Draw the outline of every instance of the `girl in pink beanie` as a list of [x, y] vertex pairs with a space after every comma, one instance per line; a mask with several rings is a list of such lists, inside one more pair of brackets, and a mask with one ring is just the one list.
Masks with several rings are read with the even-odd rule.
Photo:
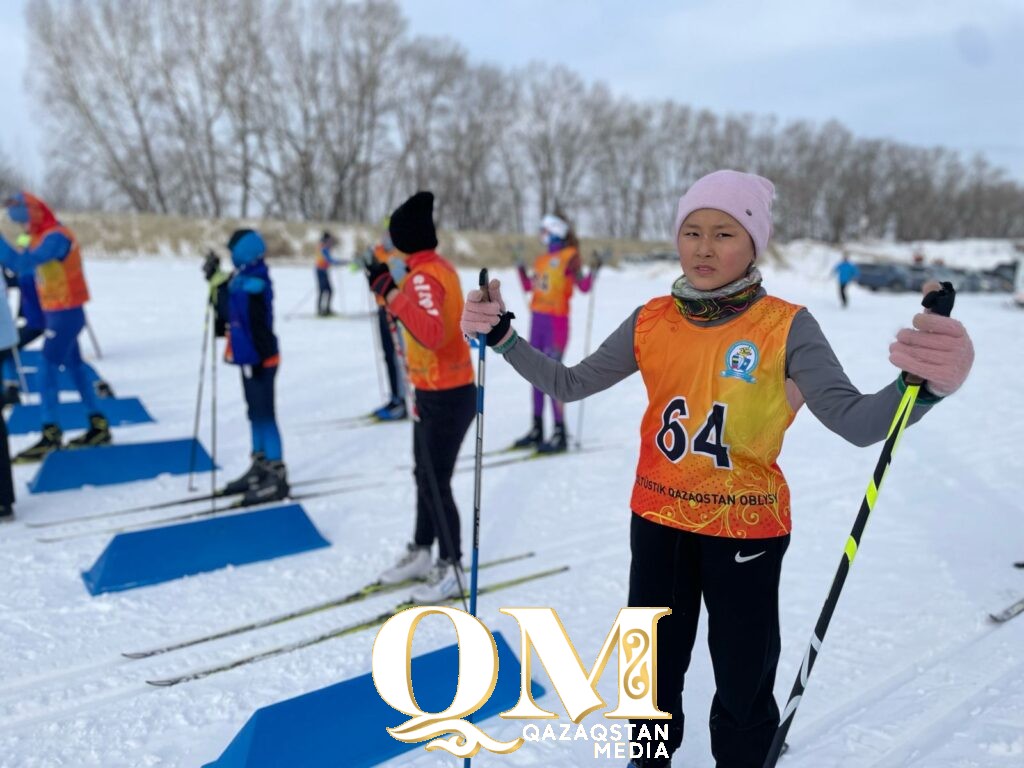
[[671, 714], [668, 740], [645, 743], [633, 768], [667, 767], [683, 736], [682, 692], [703, 599], [708, 613], [708, 640], [717, 689], [710, 712], [711, 745], [717, 768], [761, 767], [781, 717], [773, 693], [780, 643], [778, 608], [780, 570], [791, 532], [789, 487], [776, 461], [785, 433], [803, 402], [826, 427], [859, 447], [884, 441], [910, 374], [926, 380], [910, 420], [912, 424], [963, 383], [974, 361], [971, 341], [959, 321], [933, 314], [917, 314], [890, 347], [889, 358], [902, 372], [878, 392], [863, 395], [847, 377], [816, 321], [806, 309], [766, 293], [757, 264], [771, 239], [773, 184], [760, 176], [723, 169], [700, 179], [680, 198], [672, 231], [683, 272], [668, 295], [656, 297], [634, 311], [596, 352], [572, 368], [542, 355], [516, 334], [502, 300], [499, 280], [490, 281], [487, 298], [478, 289], [469, 293], [461, 322], [466, 335], [482, 334], [524, 378], [553, 397], [572, 402], [604, 389], [639, 370], [650, 401], [641, 423], [639, 457], [631, 503], [629, 606], [672, 608], [658, 627], [657, 697], [659, 709]]

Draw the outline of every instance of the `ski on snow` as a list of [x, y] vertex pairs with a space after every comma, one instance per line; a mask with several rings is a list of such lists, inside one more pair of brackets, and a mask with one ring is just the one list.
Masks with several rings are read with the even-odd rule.
[[[214, 509], [155, 519], [134, 525], [92, 530], [59, 536], [41, 537], [36, 540], [45, 543], [51, 543], [103, 533], [116, 533], [147, 527], [153, 524], [181, 521], [249, 507], [256, 508], [258, 504], [243, 504], [240, 498], [242, 494], [217, 493], [187, 496], [147, 505], [68, 518], [57, 521], [26, 523], [27, 528], [46, 528], [73, 524], [188, 505], [231, 498], [238, 499], [233, 503]], [[504, 466], [536, 459], [552, 458], [560, 456], [609, 450], [612, 446], [596, 446], [569, 452], [545, 454], [537, 452], [522, 453], [515, 449], [502, 449], [485, 452], [485, 456], [495, 460], [484, 463], [484, 468]], [[367, 483], [290, 495], [288, 500], [299, 501], [375, 487], [378, 483]], [[295, 481], [292, 487], [302, 487], [365, 477], [366, 473], [345, 473]], [[388, 471], [411, 469], [411, 465], [399, 465]], [[469, 471], [472, 467], [458, 467], [455, 472]]]
[[1000, 623], [1004, 623], [1024, 612], [1024, 597], [998, 613], [994, 613], [990, 614], [990, 618], [993, 622]]
[[[242, 494], [225, 494], [222, 490], [211, 493], [189, 495], [154, 503], [54, 520], [37, 522], [29, 521], [24, 524], [29, 528], [47, 528], [132, 514], [163, 509], [195, 503], [205, 502], [242, 495]], [[364, 478], [368, 472], [347, 472], [297, 480], [291, 483], [291, 487], [302, 487], [344, 480]], [[384, 470], [376, 470], [383, 474], [393, 471], [404, 471], [412, 468], [412, 464], [399, 464]], [[518, 449], [501, 449], [485, 452], [484, 456], [502, 456], [513, 453]], [[465, 457], [460, 456], [459, 461], [474, 457], [470, 455]]]
[[[131, 659], [143, 659], [159, 655], [275, 625], [314, 614], [323, 611], [352, 604], [379, 595], [393, 592], [411, 587], [421, 582], [416, 579], [409, 579], [393, 584], [385, 584], [379, 581], [373, 582], [345, 596], [308, 606], [291, 612], [270, 617], [203, 636], [143, 651], [121, 653], [125, 657]], [[527, 552], [480, 563], [481, 570], [527, 559], [533, 557], [535, 553]]]
[[378, 482], [355, 485], [348, 485], [341, 487], [290, 495], [283, 499], [276, 499], [257, 503], [247, 502], [237, 497], [242, 494], [226, 496], [217, 498], [236, 498], [237, 500], [222, 506], [177, 514], [148, 520], [138, 523], [107, 528], [93, 529], [63, 535], [37, 537], [36, 541], [43, 543], [54, 543], [102, 534], [115, 534], [145, 529], [158, 525], [188, 521], [216, 515], [226, 512], [245, 510], [258, 510], [272, 504], [281, 504], [308, 500], [378, 487]]
[[[397, 604], [389, 610], [369, 619], [349, 624], [307, 639], [279, 646], [220, 665], [161, 679], [147, 680], [148, 684], [159, 687], [168, 687], [205, 678], [209, 676], [314, 645], [340, 637], [353, 634], [382, 625], [399, 612], [416, 605], [408, 601]], [[484, 595], [569, 571], [569, 565], [563, 566], [535, 572], [489, 585], [481, 586], [478, 590], [478, 595]], [[451, 598], [444, 602], [451, 603], [464, 598]]]

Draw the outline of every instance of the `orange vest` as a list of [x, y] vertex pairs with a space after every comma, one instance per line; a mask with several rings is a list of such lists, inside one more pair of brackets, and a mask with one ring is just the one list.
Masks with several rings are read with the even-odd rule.
[[70, 230], [60, 225], [33, 236], [29, 250], [36, 248], [50, 233], [59, 232], [71, 241], [71, 249], [63, 260], [53, 260], [37, 266], [35, 272], [36, 285], [41, 307], [45, 311], [59, 311], [80, 307], [89, 300], [89, 294], [83, 271], [79, 244]]
[[555, 252], [543, 254], [536, 258], [533, 270], [531, 311], [564, 317], [568, 316], [574, 284], [573, 276], [566, 274], [569, 263], [578, 253], [575, 247], [567, 247]]
[[457, 273], [447, 261], [438, 256], [435, 260], [417, 266], [402, 279], [402, 289], [410, 280], [414, 290], [418, 279], [422, 281], [424, 275], [428, 275], [438, 282], [444, 291], [444, 299], [440, 310], [444, 331], [443, 340], [438, 349], [432, 350], [420, 344], [407, 330], [404, 334], [409, 379], [415, 389], [430, 390], [446, 390], [473, 383], [474, 376], [469, 347], [459, 328], [464, 302], [460, 281]]
[[684, 319], [670, 295], [651, 300], [639, 313], [634, 334], [634, 353], [648, 392], [649, 404], [641, 425], [641, 447], [631, 505], [633, 512], [652, 522], [704, 535], [735, 538], [772, 538], [790, 533], [790, 490], [776, 462], [785, 432], [795, 415], [787, 400], [785, 390], [786, 342], [793, 318], [800, 307], [766, 296], [726, 323], [711, 327], [696, 325]]

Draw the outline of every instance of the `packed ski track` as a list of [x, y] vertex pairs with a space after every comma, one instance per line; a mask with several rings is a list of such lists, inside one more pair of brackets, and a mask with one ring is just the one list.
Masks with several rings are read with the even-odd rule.
[[[298, 642], [377, 616], [406, 597], [392, 592], [144, 659], [127, 659], [121, 654], [186, 641], [347, 595], [373, 581], [411, 536], [414, 502], [409, 423], [364, 426], [345, 420], [366, 414], [382, 403], [365, 280], [337, 271], [335, 305], [352, 317], [313, 318], [312, 267], [271, 263], [282, 358], [276, 399], [290, 480], [338, 479], [295, 490], [347, 489], [301, 502], [331, 548], [91, 598], [80, 579], [117, 529], [211, 508], [209, 501], [58, 524], [61, 520], [158, 503], [188, 495], [185, 476], [35, 496], [25, 490], [34, 468], [16, 467], [18, 521], [0, 528], [0, 766], [197, 766], [215, 759], [255, 709], [368, 672], [374, 629], [357, 632], [166, 689], [145, 684]], [[966, 386], [907, 432], [895, 456], [789, 738], [785, 768], [995, 768], [1024, 765], [1024, 616], [998, 626], [987, 618], [1024, 596], [1024, 573], [1011, 565], [1024, 558], [1022, 413], [1018, 405], [1024, 358], [1013, 351], [1024, 321], [1005, 295], [959, 295], [954, 313], [971, 331], [978, 358]], [[481, 559], [493, 560], [531, 551], [534, 556], [495, 565], [481, 574], [481, 585], [567, 565], [570, 570], [480, 597], [480, 615], [514, 642], [518, 629], [500, 606], [554, 606], [588, 668], [626, 597], [630, 495], [645, 394], [638, 375], [588, 401], [581, 442], [602, 449], [535, 461], [495, 462], [484, 471]], [[192, 431], [206, 288], [196, 260], [141, 258], [87, 262], [94, 297], [88, 316], [105, 352], [102, 361], [82, 348], [119, 395], [140, 397], [157, 422], [114, 430], [118, 443], [188, 437]], [[828, 432], [804, 408], [789, 431], [780, 462], [793, 491], [794, 534], [782, 572], [783, 653], [775, 690], [781, 706], [789, 692], [880, 448], [857, 449]], [[838, 255], [823, 247], [800, 244], [784, 249], [788, 268], [764, 268], [767, 290], [812, 310], [855, 384], [872, 392], [896, 376], [886, 357], [889, 341], [917, 310], [916, 296], [851, 291], [851, 308], [842, 311], [827, 271]], [[666, 293], [678, 269], [659, 263], [603, 270], [597, 282], [594, 347], [647, 298]], [[485, 448], [504, 448], [529, 428], [529, 387], [496, 355], [487, 358]], [[686, 735], [675, 766], [712, 768], [706, 718], [715, 686], [702, 627], [685, 685]], [[237, 370], [220, 364], [217, 377], [219, 483], [248, 466], [249, 435]], [[511, 756], [477, 755], [473, 766], [584, 766], [625, 762], [594, 759], [593, 742], [528, 744]], [[473, 472], [461, 471], [453, 479], [468, 551], [472, 524]], [[455, 641], [450, 624], [427, 619], [415, 637], [417, 654]], [[568, 361], [583, 355], [587, 295], [575, 297]], [[512, 270], [492, 270], [525, 331], [528, 314]], [[424, 768], [462, 763], [418, 748], [385, 764]], [[486, 730], [498, 740], [520, 736], [522, 723], [494, 719]], [[209, 449], [210, 405], [203, 407], [201, 437]], [[614, 702], [615, 676], [606, 675], [599, 692]], [[569, 406], [570, 445], [577, 437], [577, 406]], [[197, 495], [210, 491], [210, 474], [199, 474]], [[463, 287], [476, 285], [476, 272], [463, 269]], [[34, 436], [12, 437], [15, 452]], [[472, 456], [472, 428], [462, 451]]]

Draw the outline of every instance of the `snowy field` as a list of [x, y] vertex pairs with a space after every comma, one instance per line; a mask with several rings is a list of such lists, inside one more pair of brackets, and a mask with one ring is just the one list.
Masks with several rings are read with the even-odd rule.
[[[409, 424], [341, 430], [331, 420], [365, 413], [382, 403], [368, 319], [314, 319], [310, 267], [273, 266], [283, 363], [278, 380], [278, 407], [291, 481], [347, 473], [360, 489], [303, 503], [331, 548], [130, 591], [90, 598], [80, 578], [109, 541], [111, 524], [139, 524], [168, 514], [155, 512], [40, 529], [24, 525], [178, 497], [187, 491], [184, 477], [34, 496], [24, 488], [35, 469], [16, 468], [18, 522], [0, 528], [0, 766], [197, 766], [216, 758], [255, 709], [369, 671], [373, 632], [362, 632], [166, 690], [143, 681], [226, 661], [375, 615], [396, 601], [392, 595], [144, 661], [127, 661], [119, 653], [200, 635], [347, 593], [377, 576], [411, 536], [414, 498]], [[904, 435], [789, 738], [785, 768], [998, 768], [1024, 765], [1024, 617], [993, 629], [986, 614], [1024, 596], [1024, 573], [1010, 566], [1024, 557], [1024, 460], [1020, 398], [1024, 357], [1009, 347], [1024, 329], [1024, 314], [1003, 295], [962, 295], [954, 311], [974, 336], [978, 361], [964, 389]], [[517, 630], [499, 606], [554, 606], [588, 668], [626, 596], [630, 494], [645, 390], [638, 375], [586, 402], [583, 443], [606, 449], [485, 471], [481, 555], [485, 559], [532, 550], [535, 558], [481, 573], [482, 583], [566, 563], [568, 573], [481, 598], [480, 611], [489, 626], [515, 638]], [[82, 347], [120, 396], [139, 396], [157, 423], [114, 430], [119, 443], [191, 435], [205, 292], [198, 261], [141, 259], [87, 264], [94, 298], [88, 312], [105, 354], [101, 362]], [[827, 431], [804, 409], [789, 432], [780, 462], [793, 490], [794, 533], [782, 577], [783, 650], [776, 695], [785, 701], [880, 448], [857, 449]], [[866, 392], [882, 387], [897, 374], [887, 360], [887, 344], [917, 309], [913, 295], [872, 294], [854, 287], [849, 310], [841, 311], [820, 250], [806, 269], [765, 270], [768, 291], [810, 307], [855, 383]], [[597, 284], [594, 346], [647, 298], [666, 293], [675, 271], [662, 265], [605, 271]], [[502, 360], [488, 356], [485, 447], [502, 448], [529, 428], [529, 389]], [[703, 633], [698, 639], [683, 701], [689, 720], [676, 767], [712, 768], [706, 724], [714, 684]], [[249, 438], [237, 370], [219, 366], [217, 458], [227, 478], [247, 467]], [[593, 758], [592, 743], [527, 745], [509, 757], [479, 754], [473, 766], [581, 766], [622, 764]], [[466, 542], [472, 542], [472, 472], [454, 477]], [[336, 272], [349, 312], [368, 308], [364, 280]], [[426, 621], [417, 636], [417, 652], [453, 643], [451, 630]], [[419, 748], [387, 764], [417, 767], [462, 765]], [[576, 298], [569, 361], [582, 356], [586, 296]], [[515, 738], [523, 724], [492, 720], [487, 731], [497, 738]], [[520, 318], [527, 317], [517, 282], [509, 279], [506, 293]], [[614, 675], [606, 675], [601, 694], [614, 701]], [[41, 534], [75, 536], [55, 544], [37, 541]], [[570, 405], [567, 422], [575, 438], [578, 408]], [[209, 447], [208, 413], [204, 413], [203, 441]], [[462, 285], [475, 285], [476, 275], [466, 270]], [[12, 438], [13, 451], [35, 437]], [[462, 450], [472, 455], [472, 428]]]

